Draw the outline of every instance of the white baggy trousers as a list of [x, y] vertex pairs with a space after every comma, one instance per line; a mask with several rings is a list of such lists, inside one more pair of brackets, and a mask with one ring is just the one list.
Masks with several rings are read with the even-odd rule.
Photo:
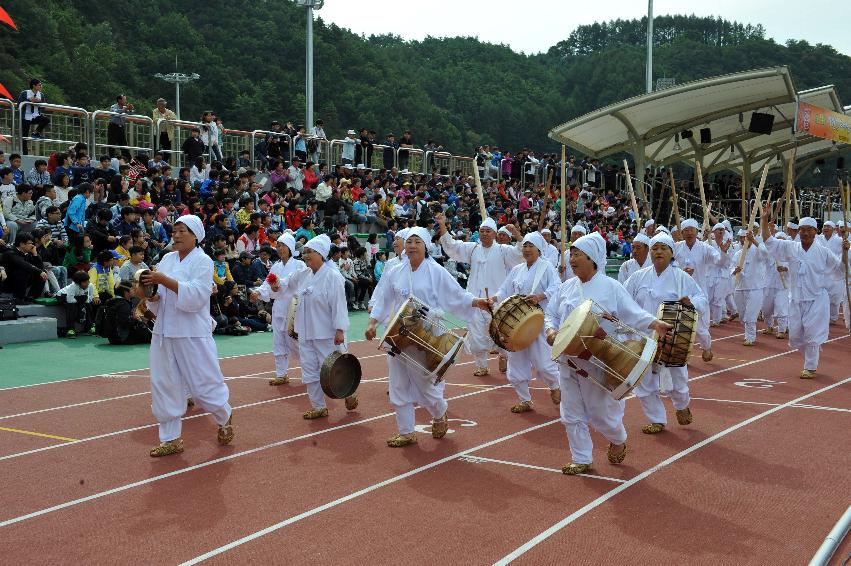
[[623, 423], [624, 401], [618, 401], [589, 379], [577, 375], [565, 365], [559, 364], [560, 374], [559, 378], [561, 393], [560, 416], [566, 430], [573, 464], [591, 464], [593, 444], [588, 424], [590, 424], [610, 442], [617, 445], [626, 442], [627, 433]]
[[161, 442], [168, 442], [181, 437], [182, 422], [181, 418], [187, 410], [186, 390], [203, 410], [212, 414], [218, 425], [225, 425], [233, 412], [229, 403], [229, 391], [219, 364], [216, 345], [212, 336], [198, 337], [171, 338], [154, 335], [151, 343], [150, 356], [152, 403], [152, 411], [159, 424], [159, 437]]

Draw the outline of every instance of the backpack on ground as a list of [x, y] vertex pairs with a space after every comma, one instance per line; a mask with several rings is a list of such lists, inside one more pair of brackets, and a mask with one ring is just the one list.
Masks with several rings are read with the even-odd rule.
[[95, 328], [97, 336], [104, 338], [108, 338], [113, 334], [116, 327], [116, 317], [118, 302], [124, 299], [115, 297], [111, 299], [97, 310], [95, 317]]
[[14, 298], [13, 294], [0, 294], [0, 321], [15, 320], [19, 319], [19, 311]]

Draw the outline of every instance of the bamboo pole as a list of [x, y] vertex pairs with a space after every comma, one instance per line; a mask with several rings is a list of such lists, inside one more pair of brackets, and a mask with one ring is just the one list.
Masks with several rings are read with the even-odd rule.
[[784, 216], [782, 222], [781, 228], [785, 230], [786, 223], [789, 222], [791, 214], [791, 192], [794, 185], [794, 166], [797, 148], [794, 148], [790, 159], [787, 164], [787, 176], [784, 197]]
[[560, 203], [560, 219], [561, 241], [560, 268], [565, 267], [566, 237], [567, 231], [566, 224], [566, 147], [562, 144], [561, 153], [561, 164]]
[[[851, 324], [849, 324], [849, 310], [851, 310], [851, 289], [849, 289], [849, 263], [848, 250], [844, 249], [848, 239], [848, 227], [849, 205], [849, 193], [851, 193], [851, 183], [845, 182], [845, 189], [841, 197], [843, 201], [843, 222], [845, 230], [843, 232], [843, 260], [845, 271], [846, 303], [843, 315], [850, 334], [851, 332]], [[840, 178], [840, 188], [844, 185]]]
[[641, 227], [641, 219], [635, 196], [633, 185], [627, 160], [625, 158], [623, 162], [625, 170], [628, 189], [632, 208], [634, 213], [637, 229], [640, 233]]
[[482, 186], [476, 162], [473, 168], [475, 186], [480, 207], [481, 221], [482, 222], [487, 218], [488, 218]]
[[682, 235], [681, 228], [681, 219], [678, 207], [678, 198], [675, 185], [675, 181], [672, 168], [668, 169], [670, 180], [671, 188], [672, 212], [673, 212], [677, 228]]
[[552, 180], [553, 175], [553, 171], [551, 169], [548, 174], [546, 183], [545, 184], [545, 195], [538, 221], [538, 232], [543, 228], [550, 197], [550, 188]]
[[[752, 232], [753, 230], [756, 214], [761, 204], [761, 199], [762, 193], [767, 177], [769, 166], [767, 162], [764, 167], [759, 186], [756, 191], [754, 207], [751, 211], [749, 220], [747, 226], [747, 231]], [[746, 239], [743, 245], [738, 263], [738, 267], [740, 270], [736, 275], [736, 284], [738, 284], [741, 277], [741, 269], [744, 265], [750, 244], [750, 240]]]
[[703, 181], [702, 167], [699, 160], [695, 160], [696, 171], [698, 179], [699, 193], [701, 200], [701, 204], [703, 212], [703, 222], [702, 226], [704, 238], [708, 238], [708, 232], [711, 227], [709, 222], [709, 210], [706, 199]]

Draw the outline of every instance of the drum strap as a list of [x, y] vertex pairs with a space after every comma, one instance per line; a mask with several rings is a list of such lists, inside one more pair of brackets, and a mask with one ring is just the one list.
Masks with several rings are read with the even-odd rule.
[[567, 363], [570, 368], [576, 373], [584, 378], [588, 378], [589, 376], [588, 372], [580, 368], [576, 364], [576, 363], [569, 359], [567, 359]]
[[542, 278], [546, 269], [546, 259], [545, 261], [542, 255], [538, 260], [538, 262], [531, 289], [529, 293], [530, 295], [534, 294], [536, 289]]

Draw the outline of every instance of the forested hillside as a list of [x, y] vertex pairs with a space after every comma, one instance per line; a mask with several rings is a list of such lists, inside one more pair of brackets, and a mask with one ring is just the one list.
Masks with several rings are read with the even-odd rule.
[[[50, 101], [94, 108], [110, 105], [116, 93], [125, 92], [140, 109], [148, 106], [160, 95], [173, 102], [173, 87], [153, 78], [154, 73], [173, 71], [176, 54], [182, 71], [199, 73], [202, 79], [181, 90], [183, 118], [197, 118], [203, 109], [212, 109], [224, 117], [227, 127], [262, 128], [272, 119], [304, 120], [304, 10], [287, 1], [228, 2], [223, 0], [128, 0], [118, 4], [101, 0], [20, 0], [4, 4], [20, 30], [0, 29], [0, 81], [15, 93], [25, 88], [30, 75], [43, 79]], [[644, 85], [644, 21], [617, 21], [578, 28], [545, 54], [523, 55], [503, 45], [484, 44], [473, 38], [430, 39], [410, 42], [389, 35], [362, 37], [319, 20], [315, 26], [315, 115], [324, 119], [329, 135], [340, 136], [347, 128], [371, 127], [380, 133], [412, 129], [418, 145], [433, 137], [455, 153], [467, 153], [478, 143], [553, 149], [545, 133], [556, 124], [603, 105], [641, 93]], [[655, 76], [675, 77], [679, 83], [709, 76], [778, 64], [790, 65], [797, 89], [836, 83], [846, 104], [851, 104], [851, 59], [826, 46], [795, 42], [783, 46], [766, 37], [763, 28], [716, 19], [677, 16], [656, 18]]]

